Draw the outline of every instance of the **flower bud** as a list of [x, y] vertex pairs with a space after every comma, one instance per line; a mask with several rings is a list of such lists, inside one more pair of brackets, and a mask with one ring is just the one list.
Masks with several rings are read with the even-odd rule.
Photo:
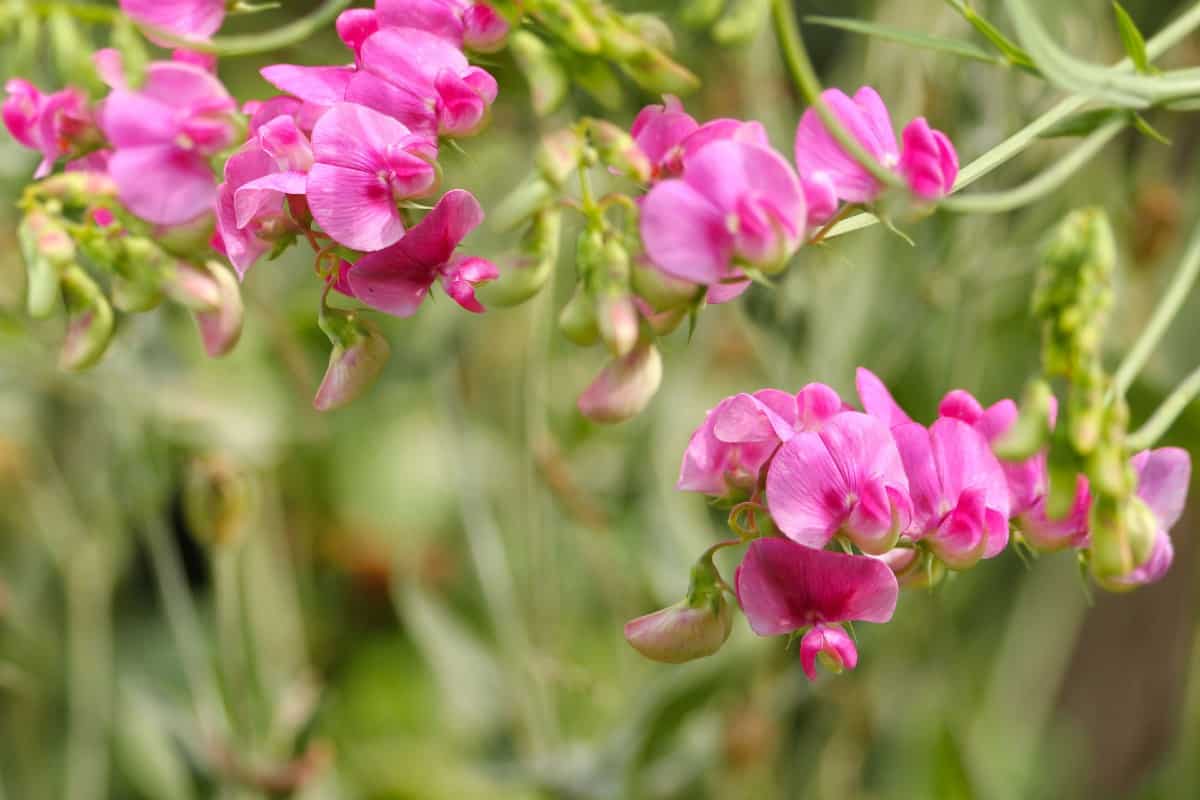
[[206, 353], [211, 357], [219, 357], [226, 354], [236, 345], [241, 333], [243, 321], [243, 306], [238, 282], [231, 271], [216, 261], [209, 261], [205, 265], [218, 290], [218, 301], [214, 309], [193, 311]]
[[491, 221], [495, 230], [502, 231], [510, 230], [527, 221], [553, 204], [557, 192], [548, 182], [540, 178], [534, 178], [524, 183], [505, 198], [491, 214]]
[[639, 316], [631, 295], [605, 291], [596, 298], [595, 317], [600, 336], [612, 355], [619, 357], [626, 355], [636, 346], [639, 334]]
[[150, 240], [142, 237], [121, 237], [113, 246], [113, 268], [115, 273], [112, 284], [113, 303], [118, 309], [128, 312], [146, 311], [156, 306], [162, 299], [164, 281], [174, 268], [170, 258]]
[[582, 54], [593, 55], [600, 52], [602, 43], [599, 34], [589, 20], [571, 0], [541, 0], [537, 5], [536, 15], [538, 20], [559, 37], [573, 50]]
[[674, 52], [676, 45], [675, 38], [669, 26], [660, 15], [649, 13], [633, 13], [625, 16], [625, 21], [637, 36], [644, 42], [667, 53]]
[[845, 670], [853, 670], [857, 664], [858, 656], [856, 647], [852, 639], [840, 625], [817, 624], [805, 633], [800, 643], [800, 657], [803, 670], [810, 681], [815, 681], [817, 677], [816, 662], [818, 658], [826, 669], [838, 675]]
[[86, 171], [72, 171], [54, 174], [48, 177], [31, 187], [38, 197], [58, 200], [67, 205], [86, 206], [102, 198], [117, 198], [117, 188], [115, 183], [106, 173]]
[[359, 316], [357, 312], [350, 312], [326, 308], [319, 324], [333, 345], [326, 373], [313, 401], [314, 408], [319, 411], [328, 411], [344, 407], [364, 393], [380, 375], [390, 355], [390, 347], [374, 323]]
[[182, 258], [188, 258], [207, 251], [215, 230], [215, 216], [210, 213], [205, 213], [193, 220], [181, 224], [166, 226], [156, 226], [154, 233], [155, 243], [166, 252]]
[[700, 84], [699, 79], [691, 72], [668, 57], [660, 50], [649, 47], [620, 65], [622, 69], [639, 87], [656, 94], [685, 95], [697, 89]]
[[1051, 428], [1051, 420], [1054, 412], [1055, 400], [1047, 381], [1037, 379], [1028, 383], [1024, 391], [1019, 415], [1013, 426], [993, 443], [993, 449], [997, 457], [1006, 461], [1022, 461], [1034, 456], [1049, 443]]
[[896, 547], [877, 557], [892, 570], [901, 588], [926, 588], [938, 584], [946, 573], [945, 564], [928, 552], [910, 547]]
[[642, 314], [656, 337], [662, 337], [668, 335], [675, 330], [690, 313], [688, 308], [677, 308], [665, 311], [657, 312], [642, 303]]
[[115, 323], [113, 310], [98, 284], [77, 265], [72, 265], [62, 274], [62, 287], [67, 309], [67, 331], [60, 353], [60, 367], [69, 370], [82, 370], [95, 364], [104, 354], [113, 335]]
[[729, 9], [713, 28], [713, 38], [719, 43], [725, 46], [749, 42], [764, 26], [770, 11], [770, 0], [733, 0]]
[[643, 342], [625, 356], [614, 360], [604, 367], [588, 388], [580, 396], [577, 404], [581, 413], [590, 420], [602, 423], [617, 423], [630, 419], [642, 411], [657, 392], [662, 376], [662, 360], [657, 348], [651, 342]]
[[183, 491], [183, 507], [189, 530], [199, 540], [213, 547], [235, 542], [243, 531], [251, 511], [253, 498], [253, 484], [249, 474], [227, 459], [219, 456], [206, 456], [195, 458], [189, 466]]
[[668, 275], [647, 261], [643, 256], [634, 260], [631, 272], [631, 284], [635, 293], [657, 311], [662, 311], [686, 308], [692, 305], [702, 293], [701, 287], [694, 283]]
[[1158, 528], [1158, 523], [1152, 511], [1141, 498], [1135, 496], [1121, 502], [1105, 494], [1094, 497], [1089, 517], [1089, 527], [1091, 535], [1091, 570], [1098, 581], [1107, 586], [1110, 580], [1125, 576], [1144, 563], [1151, 553]]
[[517, 65], [529, 84], [533, 109], [538, 116], [544, 116], [554, 111], [565, 99], [570, 87], [565, 68], [549, 46], [534, 34], [526, 30], [519, 30], [510, 35], [509, 48]]
[[62, 272], [75, 264], [76, 256], [75, 246], [67, 231], [48, 214], [41, 210], [35, 209], [26, 214], [18, 228], [18, 239], [27, 270], [27, 306], [30, 317], [41, 318], [48, 316], [57, 308], [60, 299], [59, 284]]
[[725, 5], [725, 0], [686, 0], [679, 12], [681, 20], [688, 26], [698, 28], [707, 28], [714, 22], [721, 13]]
[[[177, 260], [170, 268], [163, 287], [169, 297], [174, 301], [193, 311], [207, 311], [215, 309], [221, 302], [221, 288], [214, 277], [206, 270], [187, 261]], [[145, 247], [135, 246], [134, 252], [150, 252]]]
[[652, 176], [653, 168], [649, 160], [629, 134], [612, 123], [602, 120], [593, 120], [590, 127], [592, 140], [603, 163], [625, 176], [640, 183], [647, 183]]
[[591, 346], [599, 340], [600, 334], [596, 312], [596, 306], [581, 281], [576, 286], [574, 293], [560, 313], [558, 321], [560, 330], [566, 338], [575, 344], [584, 347]]
[[537, 212], [523, 238], [521, 246], [521, 256], [510, 262], [500, 266], [500, 275], [498, 279], [479, 288], [479, 296], [489, 306], [513, 306], [524, 302], [540, 292], [553, 273], [558, 259], [561, 237], [561, 210], [555, 206], [548, 206]]
[[543, 136], [536, 157], [536, 163], [542, 177], [548, 182], [559, 187], [579, 165], [583, 155], [584, 142], [581, 136], [572, 128], [563, 128]]
[[629, 644], [645, 657], [663, 663], [679, 664], [716, 653], [726, 641], [732, 629], [732, 614], [720, 583], [720, 577], [711, 561], [711, 556], [701, 559], [693, 568], [687, 597], [675, 605], [630, 621], [624, 628], [624, 635]]
[[608, 62], [591, 57], [572, 54], [567, 54], [566, 65], [570, 72], [572, 82], [591, 96], [600, 106], [609, 111], [618, 111], [625, 106], [625, 92], [620, 79]]
[[463, 12], [464, 36], [464, 46], [477, 52], [488, 53], [502, 49], [510, 28], [508, 21], [487, 3], [475, 2]]

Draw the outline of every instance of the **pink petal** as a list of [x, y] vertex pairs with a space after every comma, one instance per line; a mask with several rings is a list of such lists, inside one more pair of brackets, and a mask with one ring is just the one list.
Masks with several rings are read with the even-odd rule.
[[805, 216], [803, 193], [799, 181], [791, 167], [779, 154], [764, 146], [729, 140], [722, 140], [711, 143], [685, 162], [684, 180], [725, 215], [739, 210], [740, 201], [752, 197], [772, 211], [788, 235], [797, 237]]
[[263, 78], [277, 88], [304, 101], [324, 106], [332, 106], [345, 100], [348, 85], [355, 72], [354, 67], [328, 66], [303, 66], [284, 64], [278, 64], [263, 68], [259, 71]]
[[306, 190], [308, 203], [314, 218], [326, 233], [345, 246], [368, 252], [382, 249], [397, 242], [404, 235], [404, 228], [389, 185], [376, 174], [317, 162], [309, 172]]
[[451, 3], [440, 0], [377, 0], [376, 7], [380, 23], [385, 26], [417, 29], [441, 37], [456, 46], [463, 45], [463, 22]]
[[[468, 70], [469, 64], [460, 50], [440, 36], [425, 31], [407, 28], [385, 28], [369, 37], [363, 45], [362, 60], [364, 68], [395, 84], [407, 87], [419, 94], [432, 98], [434, 83], [439, 73], [446, 69], [459, 76]], [[382, 20], [386, 18], [383, 9], [379, 9]]]
[[769, 148], [770, 144], [765, 129], [760, 122], [723, 118], [706, 122], [684, 138], [679, 144], [685, 160], [692, 158], [703, 148], [716, 141], [731, 141], [757, 145]]
[[[135, 21], [165, 30], [182, 38], [208, 39], [220, 28], [226, 11], [226, 0], [120, 0], [120, 8]], [[148, 37], [157, 42], [151, 33]]]
[[171, 107], [142, 93], [118, 89], [111, 92], [104, 101], [99, 121], [102, 131], [111, 144], [118, 149], [151, 145], [174, 145], [174, 141], [181, 131], [177, 116]]
[[177, 111], [186, 109], [190, 114], [228, 112], [236, 110], [236, 102], [217, 77], [205, 69], [194, 64], [175, 61], [158, 61], [147, 64], [144, 81], [139, 91], [146, 96], [168, 105]]
[[403, 241], [405, 252], [412, 261], [435, 269], [447, 263], [462, 240], [484, 220], [484, 212], [477, 199], [468, 190], [456, 189], [448, 192], [441, 198], [432, 211], [408, 232]]
[[117, 185], [121, 202], [139, 217], [155, 224], [170, 225], [186, 222], [213, 208], [216, 198], [216, 183], [206, 159], [170, 144], [121, 149], [114, 153], [109, 162], [109, 173]]
[[982, 406], [970, 393], [963, 390], [953, 390], [944, 397], [939, 405], [938, 412], [939, 416], [958, 419], [967, 424], [973, 426], [980, 421], [984, 413]]
[[432, 138], [437, 136], [438, 122], [434, 104], [427, 98], [415, 93], [409, 89], [393, 84], [382, 78], [367, 72], [358, 72], [351, 80], [346, 91], [346, 101], [365, 106], [395, 119], [407, 126], [413, 132]]
[[669, 109], [660, 105], [649, 105], [642, 109], [633, 123], [632, 134], [638, 146], [656, 168], [671, 172], [677, 171], [682, 165], [669, 166], [668, 162], [673, 160], [678, 161], [682, 154], [680, 145], [687, 136], [697, 130], [699, 126], [693, 118], [682, 111], [682, 106]]
[[312, 165], [314, 156], [310, 142], [297, 125], [293, 116], [281, 115], [267, 122], [258, 128], [257, 135], [258, 140], [263, 149], [278, 161], [281, 166], [290, 170], [305, 171]]
[[865, 368], [859, 367], [856, 372], [856, 388], [865, 412], [881, 420], [890, 428], [904, 423], [911, 422], [911, 418], [899, 407], [884, 384], [876, 375]]
[[640, 227], [647, 254], [654, 264], [668, 275], [704, 284], [715, 284], [730, 274], [729, 265], [733, 241], [721, 211], [702, 194], [680, 179], [670, 179], [655, 185], [642, 201]]
[[475, 89], [457, 74], [449, 70], [444, 70], [436, 77], [435, 86], [438, 97], [438, 128], [442, 135], [453, 137], [470, 136], [479, 130], [485, 119], [487, 104]]
[[[800, 172], [807, 175], [822, 174], [834, 185], [840, 198], [849, 202], [869, 202], [877, 196], [882, 187], [873, 176], [846, 153], [826, 129], [815, 109], [806, 110], [797, 129], [795, 144], [795, 159]], [[874, 157], [886, 166], [893, 165], [898, 161], [898, 150], [888, 113], [877, 93], [865, 86], [851, 99], [838, 89], [829, 89], [822, 93], [822, 99], [846, 129]]]
[[[753, 395], [743, 393], [735, 396], [719, 406], [720, 412], [714, 415], [713, 432], [718, 440], [728, 443], [760, 442], [773, 441], [781, 442], [791, 438], [795, 432], [793, 425], [796, 416], [795, 399], [781, 391], [768, 389], [757, 392]], [[791, 405], [790, 413], [777, 413], [771, 406], [784, 407]], [[775, 401], [769, 405], [768, 400]]]
[[499, 278], [499, 271], [493, 263], [485, 259], [477, 257], [463, 257], [452, 262], [440, 278], [444, 291], [461, 307], [474, 313], [483, 313], [485, 309], [475, 296], [474, 290], [476, 286]]
[[852, 670], [857, 666], [858, 656], [856, 647], [851, 637], [840, 627], [817, 625], [803, 636], [800, 646], [800, 660], [806, 676], [811, 682], [817, 679], [816, 661], [818, 655], [822, 653], [836, 665], [836, 671]]
[[754, 632], [761, 636], [778, 635], [819, 623], [857, 620], [884, 624], [892, 618], [898, 598], [898, 583], [892, 571], [880, 560], [866, 556], [857, 556], [807, 547], [782, 538], [768, 537], [752, 541], [742, 562], [736, 571], [735, 584], [739, 601]]
[[945, 498], [953, 503], [967, 490], [983, 490], [986, 507], [994, 510], [1007, 517], [1010, 509], [1010, 499], [1004, 474], [988, 443], [979, 432], [959, 420], [943, 419], [936, 420], [930, 428], [930, 436]]
[[234, 194], [234, 203], [237, 227], [244, 227], [254, 218], [265, 212], [281, 214], [281, 205], [285, 195], [304, 195], [306, 188], [306, 174], [297, 172], [280, 172], [270, 174], [248, 182], [237, 188]]
[[39, 136], [38, 123], [43, 102], [43, 95], [31, 82], [13, 78], [4, 85], [7, 96], [2, 108], [3, 121], [13, 138], [26, 147], [39, 150], [41, 145]]
[[225, 254], [241, 280], [252, 265], [271, 249], [271, 245], [258, 237], [253, 231], [239, 227], [236, 218], [233, 190], [228, 183], [218, 186], [218, 196], [216, 206], [216, 230]]
[[1138, 479], [1137, 495], [1143, 499], [1154, 514], [1162, 530], [1170, 530], [1178, 521], [1185, 506], [1190, 480], [1191, 463], [1189, 452], [1179, 448], [1160, 448], [1140, 452], [1133, 457], [1131, 462]]
[[827, 385], [819, 383], [810, 383], [803, 387], [796, 397], [796, 402], [798, 411], [797, 426], [803, 430], [818, 430], [825, 422], [836, 414], [848, 409], [835, 390]]
[[315, 160], [324, 164], [367, 172], [377, 172], [385, 166], [385, 153], [411, 135], [411, 131], [405, 125], [381, 113], [353, 103], [337, 103], [316, 123], [311, 140]]
[[475, 2], [463, 14], [463, 42], [466, 47], [477, 52], [492, 52], [502, 48], [509, 31], [509, 25], [506, 19], [487, 3]]
[[952, 189], [958, 170], [957, 155], [945, 135], [931, 129], [924, 118], [918, 117], [905, 126], [902, 136], [904, 147], [899, 164], [899, 170], [914, 195], [924, 200], [933, 200], [948, 194]]
[[339, 38], [358, 55], [365, 40], [379, 29], [380, 25], [377, 11], [363, 8], [352, 8], [344, 11], [338, 16], [335, 25]]

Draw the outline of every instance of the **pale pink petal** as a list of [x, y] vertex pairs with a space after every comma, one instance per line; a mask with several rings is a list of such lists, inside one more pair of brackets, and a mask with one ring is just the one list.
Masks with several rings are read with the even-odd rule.
[[1191, 465], [1189, 453], [1184, 449], [1170, 447], [1138, 452], [1131, 461], [1138, 478], [1137, 495], [1143, 499], [1154, 514], [1162, 530], [1170, 530], [1179, 519], [1185, 506], [1190, 480]]
[[890, 428], [904, 423], [911, 422], [911, 418], [903, 411], [895, 401], [883, 382], [875, 374], [863, 367], [859, 367], [856, 372], [856, 386], [864, 411], [882, 421]]
[[766, 500], [772, 517], [779, 529], [796, 542], [813, 547], [824, 547], [837, 532], [852, 510], [857, 499], [855, 491], [858, 487], [849, 485], [826, 444], [817, 432], [799, 432], [778, 450], [768, 471], [766, 485]]
[[477, 52], [494, 52], [502, 47], [509, 31], [509, 22], [487, 3], [475, 2], [463, 12], [463, 42], [466, 47]]
[[414, 28], [440, 37], [458, 46], [463, 45], [463, 23], [459, 14], [451, 4], [442, 0], [377, 0], [376, 9], [381, 25], [395, 27]]
[[[184, 38], [206, 39], [212, 36], [221, 26], [226, 10], [226, 0], [120, 0], [120, 7], [129, 17], [140, 23], [147, 24]], [[151, 31], [148, 37], [158, 42]]]
[[237, 227], [244, 227], [254, 218], [265, 212], [277, 214], [281, 213], [281, 205], [285, 195], [304, 195], [306, 188], [306, 174], [297, 172], [281, 172], [269, 174], [247, 182], [237, 188], [233, 195]]
[[186, 222], [213, 208], [216, 198], [216, 183], [207, 160], [193, 153], [168, 144], [120, 149], [112, 155], [109, 164], [110, 175], [116, 183], [122, 203], [138, 216], [152, 223], [170, 225]]
[[299, 128], [293, 116], [281, 115], [260, 126], [257, 132], [258, 141], [264, 150], [277, 160], [282, 168], [303, 172], [312, 165], [314, 156], [310, 141]]
[[179, 120], [171, 107], [142, 93], [118, 89], [111, 92], [103, 103], [99, 121], [105, 136], [112, 145], [118, 149], [151, 145], [174, 145], [174, 141], [181, 131]]
[[380, 77], [366, 72], [358, 72], [350, 81], [346, 91], [346, 100], [372, 109], [400, 121], [413, 132], [433, 138], [437, 136], [438, 128], [436, 105], [430, 98], [422, 96], [404, 87], [395, 85]]
[[263, 68], [259, 71], [263, 78], [277, 88], [304, 101], [323, 106], [332, 106], [342, 102], [346, 97], [346, 89], [355, 72], [354, 67], [328, 66], [303, 66], [284, 64], [278, 64]]
[[[394, 83], [411, 88], [419, 94], [432, 93], [437, 75], [445, 69], [460, 75], [468, 70], [469, 64], [465, 56], [452, 44], [437, 35], [413, 28], [389, 28], [385, 27], [368, 38], [362, 47], [362, 60], [364, 68]], [[386, 19], [383, 10], [379, 8], [381, 19]]]
[[389, 184], [374, 173], [317, 162], [309, 172], [306, 190], [308, 203], [314, 218], [326, 233], [345, 246], [368, 252], [382, 249], [400, 240], [404, 233], [404, 228]]
[[405, 125], [383, 114], [353, 103], [339, 103], [331, 108], [318, 122], [313, 131], [311, 142], [315, 160], [324, 164], [375, 173], [386, 165], [384, 154], [410, 136], [411, 132]]
[[143, 83], [139, 91], [148, 97], [155, 99], [177, 110], [185, 109], [192, 113], [213, 113], [234, 111], [236, 102], [217, 77], [205, 69], [194, 64], [175, 61], [155, 61], [147, 65]]
[[669, 275], [703, 284], [715, 284], [728, 275], [733, 242], [721, 211], [700, 193], [682, 180], [672, 179], [657, 184], [642, 201], [640, 228], [647, 254], [655, 265]]

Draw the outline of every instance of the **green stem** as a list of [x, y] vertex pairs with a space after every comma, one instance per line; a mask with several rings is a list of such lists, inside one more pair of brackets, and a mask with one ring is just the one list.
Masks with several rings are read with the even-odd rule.
[[[961, 169], [953, 191], [959, 191], [1020, 154], [1045, 131], [1087, 105], [1089, 98], [1081, 95], [1073, 95], [1064, 99], [1026, 126]], [[1146, 49], [1149, 59], [1155, 59], [1183, 40], [1200, 26], [1200, 2], [1147, 41]], [[840, 222], [825, 235], [826, 240], [877, 224], [879, 220], [871, 214], [863, 213]], [[1122, 69], [1131, 69], [1132, 65], [1128, 58], [1115, 65]]]
[[783, 56], [794, 83], [823, 121], [826, 128], [844, 151], [886, 186], [901, 187], [903, 183], [899, 176], [876, 161], [849, 132], [821, 98], [822, 88], [807, 53], [790, 0], [772, 0], [773, 19]]
[[1116, 371], [1110, 397], [1123, 396], [1160, 342], [1170, 324], [1182, 306], [1200, 274], [1200, 226], [1197, 226], [1176, 272], [1154, 311], [1148, 323]]
[[1197, 368], [1180, 384], [1168, 396], [1141, 427], [1128, 437], [1127, 444], [1131, 450], [1137, 451], [1151, 447], [1167, 432], [1177, 419], [1200, 394], [1200, 368]]
[[66, 747], [66, 796], [75, 800], [103, 800], [108, 794], [109, 739], [112, 713], [113, 673], [112, 621], [110, 615], [112, 576], [108, 553], [104, 552], [102, 539], [96, 538], [84, 542], [72, 553], [66, 566], [65, 583], [67, 615], [68, 665], [68, 727]]
[[982, 193], [960, 198], [948, 198], [940, 203], [940, 207], [956, 213], [979, 213], [990, 214], [1006, 212], [1027, 205], [1052, 193], [1065, 183], [1121, 131], [1126, 125], [1126, 120], [1115, 120], [1095, 130], [1067, 155], [1059, 160], [1051, 167], [1022, 185], [1009, 190], [991, 193]]

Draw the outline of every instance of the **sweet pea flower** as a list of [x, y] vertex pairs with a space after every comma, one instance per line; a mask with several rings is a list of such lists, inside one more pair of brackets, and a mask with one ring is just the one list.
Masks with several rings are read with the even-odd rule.
[[207, 40], [221, 27], [226, 11], [226, 0], [120, 0], [119, 4], [122, 11], [136, 22], [149, 26], [151, 30], [147, 31], [148, 38], [159, 44], [168, 44], [164, 38], [155, 35], [154, 29], [159, 29], [174, 36], [186, 39]]
[[836, 392], [825, 384], [810, 384], [794, 395], [775, 389], [764, 389], [752, 394], [740, 394], [723, 400], [706, 414], [705, 421], [693, 434], [685, 451], [677, 487], [683, 491], [694, 491], [722, 497], [733, 490], [751, 490], [757, 482], [761, 469], [782, 442], [790, 438], [798, 430], [817, 430], [823, 422], [845, 408]]
[[857, 663], [857, 652], [853, 642], [838, 623], [850, 621], [885, 623], [891, 619], [897, 603], [899, 588], [893, 572], [879, 559], [817, 549], [776, 537], [753, 540], [735, 576], [736, 593], [752, 629], [759, 636], [780, 635], [810, 627], [801, 641], [800, 652], [803, 669], [810, 680], [815, 680], [818, 654], [837, 671], [854, 668]]
[[835, 535], [845, 535], [864, 552], [877, 555], [889, 551], [912, 521], [913, 509], [909, 494], [909, 483], [897, 445], [886, 425], [865, 413], [845, 411], [826, 419], [818, 431], [800, 431], [781, 445], [768, 470], [766, 485], [768, 509], [778, 528], [792, 540], [810, 547], [824, 547]]
[[1154, 542], [1148, 559], [1127, 575], [1111, 581], [1112, 587], [1126, 589], [1158, 581], [1166, 574], [1173, 560], [1174, 550], [1169, 531], [1179, 520], [1185, 506], [1190, 480], [1191, 464], [1189, 452], [1178, 448], [1162, 448], [1139, 452], [1130, 460], [1138, 480], [1137, 497], [1147, 505], [1157, 525]]
[[361, 49], [362, 70], [353, 75], [346, 90], [345, 99], [374, 108], [396, 118], [416, 131], [452, 137], [468, 136], [477, 132], [485, 124], [487, 112], [498, 93], [497, 81], [485, 70], [471, 66], [458, 48], [437, 35], [413, 28], [394, 28], [386, 27], [366, 38]]
[[312, 214], [325, 232], [340, 244], [362, 251], [376, 251], [394, 245], [404, 234], [404, 226], [396, 203], [430, 192], [436, 181], [435, 161], [436, 145], [425, 137], [413, 134], [403, 123], [372, 110], [352, 103], [338, 103], [320, 118], [313, 130], [312, 145], [314, 163], [308, 173], [306, 192]]
[[217, 194], [209, 158], [233, 142], [236, 130], [231, 114], [237, 105], [216, 76], [190, 63], [156, 61], [147, 66], [144, 85], [136, 91], [118, 83], [101, 105], [99, 125], [113, 147], [108, 169], [118, 187], [121, 202], [137, 216], [156, 224], [173, 225], [191, 220], [212, 208]]
[[87, 105], [86, 95], [79, 89], [70, 87], [48, 95], [41, 93], [33, 84], [21, 79], [11, 79], [4, 85], [7, 96], [0, 110], [5, 125], [15, 140], [24, 146], [39, 151], [43, 158], [33, 175], [39, 179], [48, 175], [57, 160], [96, 136], [95, 125]]
[[742, 278], [741, 265], [772, 271], [783, 265], [800, 246], [806, 206], [799, 180], [785, 160], [767, 146], [739, 141], [723, 140], [708, 144], [686, 160], [683, 177], [658, 182], [642, 201], [640, 228], [647, 255], [658, 268], [669, 275], [709, 286]]
[[638, 146], [651, 163], [653, 179], [677, 176], [682, 172], [684, 159], [712, 142], [727, 139], [769, 146], [765, 130], [757, 121], [744, 122], [732, 119], [718, 119], [701, 125], [683, 110], [682, 102], [674, 95], [665, 95], [663, 105], [647, 105], [635, 118], [630, 133]]
[[356, 59], [360, 59], [362, 46], [366, 39], [379, 30], [380, 26], [377, 12], [371, 9], [359, 8], [352, 8], [344, 11], [337, 18], [335, 25], [339, 37], [345, 45], [354, 51]]
[[426, 31], [442, 38], [457, 47], [465, 47], [480, 52], [491, 52], [501, 48], [509, 29], [507, 21], [488, 4], [466, 0], [376, 0], [376, 12], [381, 26], [406, 27]]
[[454, 251], [467, 234], [483, 222], [484, 212], [471, 192], [456, 189], [446, 193], [427, 216], [390, 247], [366, 255], [340, 273], [336, 288], [373, 308], [398, 317], [408, 317], [416, 312], [435, 281], [440, 281], [447, 294], [463, 308], [476, 313], [485, 311], [474, 295], [474, 287], [498, 277], [498, 269], [490, 262], [479, 257], [455, 256]]
[[910, 122], [904, 129], [901, 136], [903, 148], [898, 167], [913, 194], [923, 200], [936, 200], [952, 191], [959, 167], [956, 151], [946, 135], [931, 128], [923, 117], [918, 117]]

